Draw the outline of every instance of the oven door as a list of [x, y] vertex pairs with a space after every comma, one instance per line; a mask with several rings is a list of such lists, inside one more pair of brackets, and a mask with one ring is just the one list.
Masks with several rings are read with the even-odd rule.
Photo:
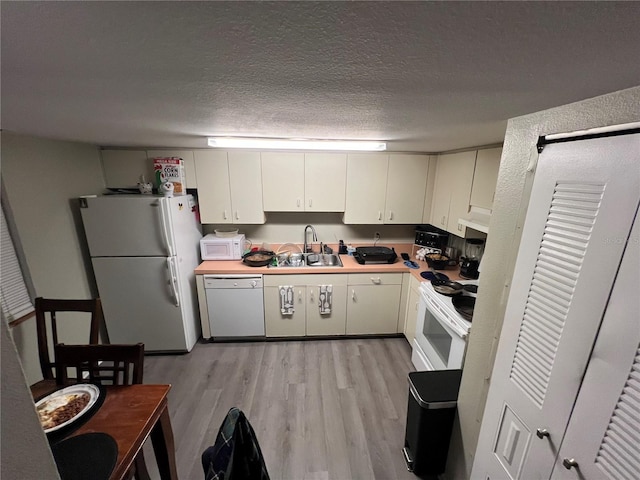
[[421, 296], [416, 327], [415, 341], [416, 345], [416, 358], [422, 357], [424, 365], [413, 365], [419, 368], [426, 365], [426, 370], [430, 366], [435, 370], [458, 369], [462, 368], [466, 345], [466, 333], [462, 328], [450, 324], [444, 313], [440, 311], [439, 307], [431, 300], [425, 292], [420, 292]]

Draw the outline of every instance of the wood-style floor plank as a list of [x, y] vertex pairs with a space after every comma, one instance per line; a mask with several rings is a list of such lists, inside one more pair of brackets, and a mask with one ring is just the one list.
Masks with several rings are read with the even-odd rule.
[[[173, 387], [169, 396], [169, 408], [174, 432], [178, 473], [181, 480], [202, 480], [204, 476], [200, 460], [202, 452], [215, 442], [218, 429], [229, 409], [235, 406], [243, 410], [256, 432], [271, 478], [297, 480], [400, 479], [415, 480], [415, 476], [406, 470], [401, 450], [403, 446], [408, 394], [407, 374], [413, 369], [410, 359], [410, 347], [404, 338], [371, 339], [314, 340], [300, 341], [228, 343], [198, 343], [190, 354], [174, 356], [145, 356], [144, 383], [171, 383]], [[152, 479], [159, 479], [151, 447], [145, 444], [145, 454]]]

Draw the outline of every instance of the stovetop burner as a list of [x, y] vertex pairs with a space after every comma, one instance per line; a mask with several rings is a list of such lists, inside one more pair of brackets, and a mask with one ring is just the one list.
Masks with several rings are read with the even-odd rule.
[[466, 289], [472, 290], [477, 288], [479, 281], [477, 280], [461, 280], [457, 282], [463, 285], [463, 292], [453, 297], [447, 296], [436, 292], [430, 282], [422, 282], [420, 287], [430, 299], [434, 301], [451, 320], [468, 332], [471, 326], [471, 321], [467, 318], [472, 318], [473, 311], [467, 311], [470, 315], [463, 315], [456, 309], [453, 303], [453, 298], [464, 297], [470, 299], [463, 301], [469, 303], [475, 303], [475, 294]]

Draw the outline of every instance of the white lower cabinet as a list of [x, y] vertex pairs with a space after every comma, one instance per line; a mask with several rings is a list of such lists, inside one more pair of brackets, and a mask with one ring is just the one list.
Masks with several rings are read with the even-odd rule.
[[[324, 335], [344, 335], [346, 322], [347, 282], [347, 275], [335, 274], [310, 274], [306, 275], [265, 275], [264, 280], [265, 324], [267, 337], [286, 337]], [[293, 286], [294, 299], [294, 310], [292, 314], [283, 314], [281, 310], [280, 286]], [[320, 292], [320, 285], [331, 286], [331, 298], [330, 313], [320, 313], [320, 301], [324, 303], [325, 309], [329, 306], [329, 302]]]
[[346, 334], [392, 334], [397, 333], [397, 329], [402, 285], [402, 273], [373, 273], [369, 274], [348, 274], [347, 324], [346, 329]]
[[409, 290], [406, 308], [404, 327], [403, 331], [406, 338], [411, 344], [415, 337], [415, 332], [417, 320], [418, 306], [420, 299], [420, 291], [419, 293], [420, 282], [415, 277], [410, 276]]
[[293, 293], [294, 297], [293, 302], [293, 313], [285, 315], [281, 311], [281, 295], [279, 286], [264, 286], [264, 292], [265, 316], [265, 329], [267, 337], [293, 337], [305, 335], [306, 313], [306, 303], [305, 299], [306, 295], [306, 286], [302, 285], [295, 285], [288, 283], [285, 279], [281, 279], [282, 283], [280, 285], [285, 286], [289, 285], [293, 287]]

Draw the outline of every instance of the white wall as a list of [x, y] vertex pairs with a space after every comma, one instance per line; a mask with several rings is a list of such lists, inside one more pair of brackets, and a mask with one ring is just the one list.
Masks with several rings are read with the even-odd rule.
[[536, 158], [535, 146], [539, 136], [640, 121], [640, 86], [560, 107], [512, 119], [508, 122], [489, 232], [483, 260], [480, 288], [481, 293], [475, 310], [458, 403], [458, 417], [455, 424], [447, 466], [446, 477], [452, 480], [469, 478], [477, 442], [499, 336], [503, 321], [511, 280], [513, 274], [533, 176], [526, 171], [531, 158]]
[[[55, 298], [90, 298], [95, 295], [94, 282], [87, 253], [76, 198], [81, 195], [102, 192], [104, 185], [99, 154], [96, 146], [76, 143], [50, 140], [2, 132], [2, 177], [37, 295]], [[38, 361], [34, 318], [11, 330], [28, 382], [33, 383], [42, 378]], [[61, 325], [61, 337], [69, 343], [85, 343], [89, 335], [72, 324], [69, 329]]]

